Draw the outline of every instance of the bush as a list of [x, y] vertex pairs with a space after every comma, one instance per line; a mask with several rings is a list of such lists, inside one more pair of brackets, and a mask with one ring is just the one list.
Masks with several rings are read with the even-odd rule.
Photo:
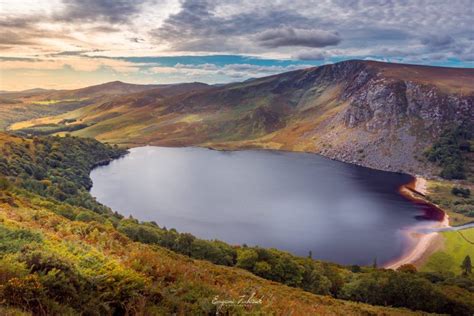
[[465, 198], [467, 198], [469, 197], [471, 193], [469, 188], [453, 187], [451, 191], [452, 194], [458, 196]]
[[14, 253], [20, 251], [24, 246], [29, 245], [33, 243], [38, 243], [42, 241], [42, 239], [40, 235], [25, 229], [18, 229], [8, 228], [4, 226], [0, 225], [0, 254], [10, 253]]
[[34, 274], [19, 278], [12, 278], [5, 284], [0, 287], [0, 297], [1, 301], [5, 301], [9, 305], [19, 307], [33, 312], [33, 314], [44, 315], [45, 313], [42, 302], [44, 297], [44, 290], [40, 282], [38, 275]]
[[416, 267], [412, 264], [403, 264], [396, 270], [400, 272], [412, 273], [416, 273], [417, 271]]
[[411, 273], [398, 273], [391, 271], [376, 271], [378, 272], [358, 274], [349, 282], [344, 285], [341, 294], [343, 298], [367, 303], [377, 305], [400, 307], [406, 307], [415, 310], [421, 310], [431, 312], [453, 314], [453, 309], [471, 312], [468, 306], [456, 304], [435, 286], [427, 280]]
[[99, 215], [93, 212], [89, 211], [81, 211], [75, 216], [75, 220], [77, 221], [88, 222], [94, 221], [102, 223], [104, 222], [104, 219]]
[[11, 255], [6, 255], [0, 259], [0, 284], [4, 284], [11, 279], [15, 277], [20, 278], [26, 276], [29, 272], [29, 271], [24, 263], [18, 261], [17, 255], [13, 255], [9, 254]]

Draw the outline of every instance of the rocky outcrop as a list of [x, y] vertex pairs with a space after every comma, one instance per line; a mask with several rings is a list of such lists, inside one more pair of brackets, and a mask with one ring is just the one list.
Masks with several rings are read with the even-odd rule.
[[341, 97], [349, 102], [349, 106], [344, 115], [344, 123], [349, 129], [361, 126], [372, 132], [390, 129], [397, 129], [408, 122], [415, 122], [431, 133], [436, 136], [445, 128], [453, 124], [459, 124], [463, 122], [474, 122], [474, 94], [465, 95], [458, 93], [446, 93], [436, 86], [423, 84], [411, 81], [399, 80], [384, 77], [381, 73], [371, 74], [364, 70], [356, 77], [355, 82], [350, 83]]

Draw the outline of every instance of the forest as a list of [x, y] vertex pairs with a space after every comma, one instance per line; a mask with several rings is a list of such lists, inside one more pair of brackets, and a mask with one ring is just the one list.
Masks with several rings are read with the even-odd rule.
[[473, 151], [471, 143], [474, 141], [474, 132], [467, 122], [444, 130], [437, 141], [429, 149], [425, 151], [425, 155], [429, 161], [436, 163], [441, 167], [441, 171], [439, 175], [443, 178], [448, 179], [465, 179], [469, 176], [466, 164], [466, 154], [467, 154]]

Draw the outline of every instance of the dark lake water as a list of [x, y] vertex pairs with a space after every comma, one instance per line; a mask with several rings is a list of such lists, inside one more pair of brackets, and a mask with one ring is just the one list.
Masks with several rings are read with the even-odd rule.
[[410, 181], [411, 176], [373, 170], [330, 160], [316, 155], [308, 154], [265, 151], [248, 151], [222, 152], [199, 148], [180, 148], [142, 147], [132, 149], [127, 156], [93, 170], [91, 176], [94, 184], [91, 192], [99, 201], [124, 215], [132, 214], [134, 218], [145, 221], [156, 221], [159, 225], [174, 228], [181, 232], [189, 232], [203, 239], [219, 239], [232, 244], [245, 244], [279, 248], [305, 257], [311, 249], [314, 258], [349, 264], [370, 264], [376, 256], [379, 263], [386, 262], [401, 255], [407, 243], [402, 230], [424, 223], [415, 217], [423, 214], [422, 205], [415, 205], [400, 195], [397, 188]]

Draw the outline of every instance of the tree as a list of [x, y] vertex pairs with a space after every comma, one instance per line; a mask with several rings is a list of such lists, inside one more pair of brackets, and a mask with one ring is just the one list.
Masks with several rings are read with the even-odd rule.
[[412, 264], [402, 264], [397, 270], [397, 271], [411, 273], [416, 273], [417, 271], [416, 267]]
[[377, 268], [377, 258], [375, 257], [373, 261], [372, 267], [375, 268]]
[[471, 259], [469, 255], [467, 255], [464, 259], [462, 263], [461, 267], [463, 271], [463, 275], [467, 275], [472, 273], [472, 266]]
[[237, 254], [237, 263], [236, 265], [237, 267], [252, 271], [258, 259], [258, 255], [256, 251], [254, 249], [244, 248], [240, 250], [239, 250]]

